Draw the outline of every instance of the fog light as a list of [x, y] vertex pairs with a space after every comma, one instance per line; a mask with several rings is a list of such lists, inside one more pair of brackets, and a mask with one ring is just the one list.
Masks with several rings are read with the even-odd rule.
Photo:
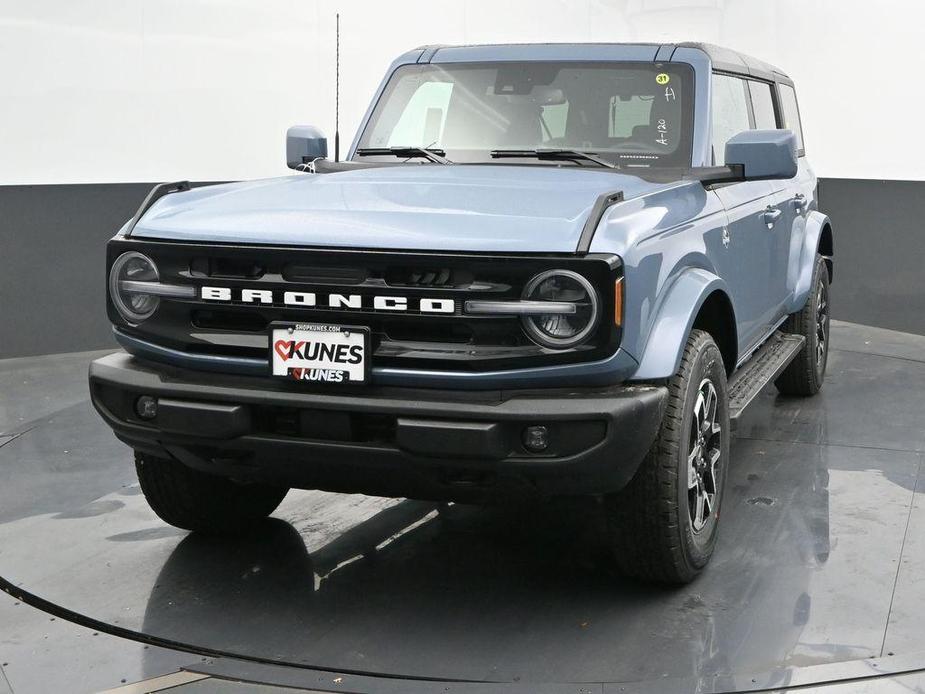
[[138, 398], [135, 404], [135, 409], [137, 414], [140, 418], [149, 420], [155, 418], [157, 414], [157, 399], [151, 396], [144, 395]]
[[535, 425], [524, 428], [522, 435], [522, 441], [525, 448], [530, 451], [536, 453], [544, 451], [549, 446], [548, 437], [548, 430], [546, 426], [539, 425]]

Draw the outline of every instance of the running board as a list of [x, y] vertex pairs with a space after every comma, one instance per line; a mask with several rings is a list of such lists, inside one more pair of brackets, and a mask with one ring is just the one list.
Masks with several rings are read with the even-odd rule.
[[778, 332], [773, 334], [730, 378], [728, 385], [730, 419], [734, 422], [757, 395], [768, 383], [776, 380], [800, 351], [805, 341], [803, 336]]

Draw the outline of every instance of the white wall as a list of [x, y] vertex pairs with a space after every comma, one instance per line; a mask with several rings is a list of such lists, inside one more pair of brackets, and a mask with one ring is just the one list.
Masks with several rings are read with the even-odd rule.
[[333, 134], [334, 13], [341, 12], [341, 149], [346, 149], [370, 97], [393, 57], [420, 44], [549, 41], [645, 41], [704, 40], [741, 50], [782, 67], [797, 82], [808, 152], [820, 176], [925, 180], [925, 139], [920, 136], [925, 100], [918, 79], [925, 63], [919, 46], [920, 29], [925, 23], [925, 4], [916, 0], [557, 0], [391, 0], [386, 2], [295, 0], [0, 0], [0, 184], [239, 179], [286, 174], [283, 158], [285, 129], [292, 123], [313, 123]]

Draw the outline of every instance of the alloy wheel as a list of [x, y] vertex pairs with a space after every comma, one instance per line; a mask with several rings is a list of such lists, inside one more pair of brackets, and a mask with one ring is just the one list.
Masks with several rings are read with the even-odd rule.
[[715, 514], [717, 501], [719, 470], [722, 446], [722, 429], [719, 419], [719, 404], [716, 388], [710, 379], [706, 378], [699, 384], [690, 430], [688, 464], [688, 508], [693, 532], [698, 533], [703, 529], [711, 516]]
[[816, 363], [817, 369], [821, 370], [827, 355], [827, 345], [829, 326], [829, 310], [827, 300], [827, 292], [824, 284], [820, 282], [817, 293], [816, 302], [817, 307], [816, 314]]

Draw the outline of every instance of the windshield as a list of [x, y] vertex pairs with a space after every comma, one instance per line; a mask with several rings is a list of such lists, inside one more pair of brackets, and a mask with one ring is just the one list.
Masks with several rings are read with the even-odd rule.
[[[684, 64], [540, 62], [508, 62], [500, 63], [423, 64], [402, 66], [393, 73], [359, 141], [358, 148], [417, 147], [441, 151], [454, 163], [512, 163], [512, 158], [494, 159], [491, 153], [503, 150], [569, 149], [596, 153], [622, 167], [690, 166], [692, 117], [692, 69]], [[552, 161], [525, 156], [513, 158], [513, 162], [540, 165], [588, 165], [588, 160]], [[365, 160], [396, 159], [381, 155], [361, 157]]]

